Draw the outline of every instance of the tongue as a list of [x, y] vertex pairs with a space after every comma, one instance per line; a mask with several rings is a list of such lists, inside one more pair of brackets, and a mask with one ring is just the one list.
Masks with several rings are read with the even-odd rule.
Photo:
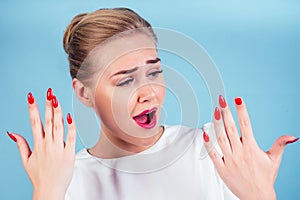
[[135, 120], [139, 123], [147, 123], [148, 119], [148, 117], [145, 113], [145, 115], [138, 116], [133, 119]]

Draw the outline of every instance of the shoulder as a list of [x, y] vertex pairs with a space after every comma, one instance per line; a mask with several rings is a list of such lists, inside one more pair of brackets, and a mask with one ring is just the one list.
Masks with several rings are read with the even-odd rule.
[[200, 132], [207, 131], [205, 132], [211, 131], [209, 132], [213, 131], [213, 124], [212, 122], [208, 122], [204, 124], [203, 125], [203, 126], [199, 128], [195, 128], [182, 125], [164, 125], [165, 129], [165, 132], [170, 132], [174, 133], [174, 132], [182, 134], [191, 133]]
[[165, 137], [189, 137], [194, 136], [194, 139], [196, 139], [198, 143], [202, 144], [203, 142], [203, 137], [202, 139], [203, 132], [205, 132], [209, 134], [210, 136], [214, 137], [215, 133], [214, 131], [214, 127], [212, 122], [208, 122], [208, 123], [203, 124], [203, 126], [199, 128], [194, 128], [182, 125], [179, 125], [165, 126]]
[[78, 174], [79, 173], [84, 173], [85, 171], [88, 172], [88, 171], [90, 172], [95, 168], [99, 168], [97, 167], [99, 164], [99, 160], [93, 156], [89, 154], [88, 150], [85, 147], [83, 150], [82, 148], [79, 152], [78, 151], [76, 155], [75, 164], [74, 173]]
[[76, 163], [83, 163], [92, 161], [95, 159], [87, 152], [89, 151], [85, 148], [83, 149], [81, 149], [78, 153], [77, 151], [76, 158]]
[[199, 132], [199, 129], [189, 127], [181, 125], [164, 125], [164, 132], [162, 136], [153, 147], [146, 151], [148, 154], [148, 151], [152, 152], [154, 151], [161, 150], [161, 149], [175, 145], [179, 146], [179, 143], [185, 143], [184, 147], [185, 146], [187, 146], [187, 143], [191, 143]]
[[81, 150], [77, 152], [76, 157], [76, 159], [87, 159], [91, 157], [89, 155], [86, 148], [84, 148], [82, 149]]
[[167, 141], [168, 143], [178, 141], [186, 140], [191, 141], [192, 139], [195, 143], [199, 144], [203, 144], [203, 132], [209, 133], [208, 134], [213, 138], [215, 137], [215, 133], [213, 124], [212, 122], [208, 122], [208, 123], [203, 124], [203, 126], [199, 128], [190, 127], [182, 125], [164, 125], [165, 130], [163, 136], [159, 139], [165, 143]]
[[164, 136], [166, 138], [184, 137], [197, 134], [198, 134], [200, 130], [201, 133], [201, 129], [197, 128], [188, 127], [183, 125], [175, 125], [169, 126], [167, 125], [163, 127], [165, 127]]

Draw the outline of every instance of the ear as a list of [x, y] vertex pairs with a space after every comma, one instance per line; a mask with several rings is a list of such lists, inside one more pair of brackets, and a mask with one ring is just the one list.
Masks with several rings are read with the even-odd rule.
[[93, 98], [91, 90], [88, 87], [84, 86], [82, 82], [75, 78], [72, 81], [72, 86], [77, 97], [85, 106], [89, 107], [93, 107]]

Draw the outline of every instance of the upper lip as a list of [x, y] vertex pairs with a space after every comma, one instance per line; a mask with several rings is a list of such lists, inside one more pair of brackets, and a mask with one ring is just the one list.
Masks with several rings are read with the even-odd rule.
[[153, 108], [142, 111], [141, 113], [133, 117], [133, 118], [143, 115], [148, 114], [152, 112], [157, 110], [156, 106], [155, 108], [154, 106]]

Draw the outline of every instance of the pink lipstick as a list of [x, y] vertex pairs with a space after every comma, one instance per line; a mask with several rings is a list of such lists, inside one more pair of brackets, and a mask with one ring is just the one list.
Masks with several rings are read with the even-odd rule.
[[156, 127], [155, 126], [157, 122], [156, 114], [157, 108], [153, 108], [149, 110], [146, 110], [137, 115], [133, 117], [134, 121], [141, 127], [146, 129], [150, 129], [154, 127]]

